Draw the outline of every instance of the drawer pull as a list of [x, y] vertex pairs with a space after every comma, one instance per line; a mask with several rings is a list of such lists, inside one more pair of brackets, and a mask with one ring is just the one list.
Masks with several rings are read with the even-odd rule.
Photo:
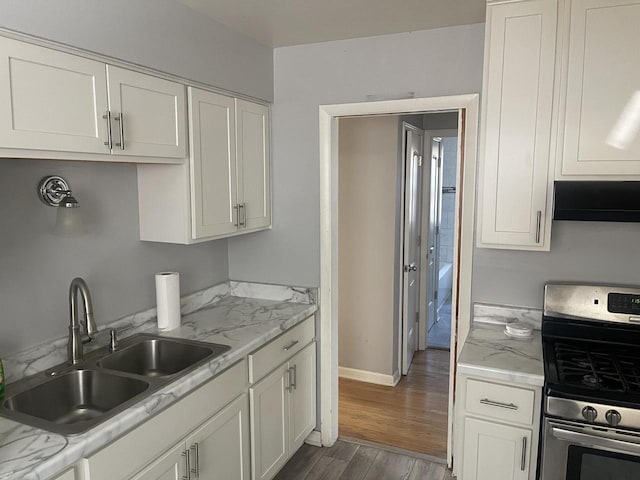
[[289, 344], [283, 347], [284, 352], [285, 351], [289, 351], [292, 348], [299, 343], [299, 340], [294, 340]]
[[518, 406], [512, 403], [506, 403], [489, 400], [488, 398], [484, 398], [480, 400], [481, 404], [498, 407], [513, 410], [518, 410]]

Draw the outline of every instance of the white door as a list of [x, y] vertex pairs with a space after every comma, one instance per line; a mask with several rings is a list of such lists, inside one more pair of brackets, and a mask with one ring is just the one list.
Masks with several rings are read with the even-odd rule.
[[439, 278], [439, 263], [438, 259], [439, 247], [439, 229], [441, 214], [441, 196], [443, 147], [441, 138], [433, 138], [431, 146], [430, 179], [430, 189], [429, 218], [427, 234], [425, 241], [425, 255], [427, 275], [426, 302], [428, 324], [427, 331], [430, 325], [436, 322], [438, 303], [437, 297]]
[[235, 129], [235, 107], [233, 98], [189, 87], [188, 93], [190, 117], [190, 163], [192, 234], [194, 240], [237, 232], [238, 226], [236, 152]]
[[421, 195], [421, 168], [423, 156], [423, 132], [404, 123], [405, 145], [405, 186], [404, 209], [403, 288], [403, 307], [402, 312], [403, 338], [402, 361], [402, 375], [407, 374], [417, 347], [418, 325], [417, 325], [419, 297], [420, 239]]
[[240, 228], [253, 229], [267, 228], [271, 223], [270, 168], [270, 153], [269, 110], [267, 106], [236, 99], [236, 118], [238, 185], [238, 195], [241, 212]]
[[462, 479], [467, 480], [528, 480], [531, 458], [531, 430], [504, 425], [470, 418], [465, 418], [464, 441], [462, 464]]
[[484, 125], [482, 135], [481, 212], [479, 216], [479, 247], [549, 250], [550, 235], [545, 227], [550, 203], [550, 190], [548, 177], [555, 64], [557, 0], [532, 0], [491, 5], [487, 7], [487, 46], [485, 66]]
[[640, 0], [572, 0], [571, 5], [571, 14], [568, 45], [568, 61], [566, 91], [566, 110], [564, 126], [564, 144], [562, 162], [562, 175], [640, 175], [640, 69], [638, 65], [638, 47], [640, 40]]
[[251, 467], [253, 480], [269, 480], [276, 474], [287, 461], [289, 453], [289, 404], [290, 398], [288, 382], [289, 378], [288, 363], [280, 367], [249, 389], [251, 418]]
[[109, 101], [112, 121], [113, 143], [113, 153], [125, 155], [177, 158], [187, 158], [186, 135], [186, 115], [185, 86], [178, 83], [108, 65], [107, 69]]
[[250, 480], [250, 466], [248, 408], [248, 394], [243, 394], [222, 410], [186, 439], [186, 446], [190, 449], [191, 457], [192, 478], [203, 480]]
[[182, 480], [188, 476], [187, 467], [187, 453], [184, 442], [182, 442], [165, 453], [138, 474], [133, 476], [131, 480]]
[[290, 451], [295, 452], [303, 445], [304, 441], [311, 431], [316, 427], [316, 345], [315, 341], [293, 357], [288, 364], [291, 374], [290, 430]]
[[0, 115], [0, 146], [8, 148], [109, 154], [106, 120], [102, 118], [108, 109], [105, 64], [68, 54], [6, 38], [0, 37], [0, 96], [2, 108]]

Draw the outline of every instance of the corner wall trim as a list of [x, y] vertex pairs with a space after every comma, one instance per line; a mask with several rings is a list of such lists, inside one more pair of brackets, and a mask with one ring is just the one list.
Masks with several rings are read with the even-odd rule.
[[396, 386], [400, 380], [401, 376], [399, 370], [396, 370], [393, 375], [386, 374], [344, 367], [339, 367], [338, 375], [340, 377], [371, 383], [388, 386]]

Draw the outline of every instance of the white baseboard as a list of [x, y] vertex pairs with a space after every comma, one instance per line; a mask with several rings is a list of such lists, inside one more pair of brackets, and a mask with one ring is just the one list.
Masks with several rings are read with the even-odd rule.
[[362, 370], [344, 367], [339, 367], [339, 377], [387, 386], [396, 386], [400, 380], [401, 376], [398, 370], [392, 375], [384, 374]]
[[314, 430], [305, 438], [305, 443], [318, 447], [322, 447], [321, 435], [320, 431]]

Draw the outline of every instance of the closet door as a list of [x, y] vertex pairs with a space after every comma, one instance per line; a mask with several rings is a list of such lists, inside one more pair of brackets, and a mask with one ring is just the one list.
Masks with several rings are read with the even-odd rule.
[[6, 38], [0, 36], [0, 103], [3, 107], [0, 113], [0, 147], [20, 149], [109, 154], [107, 130], [107, 122], [103, 117], [107, 109], [107, 92], [105, 64], [80, 57]]

